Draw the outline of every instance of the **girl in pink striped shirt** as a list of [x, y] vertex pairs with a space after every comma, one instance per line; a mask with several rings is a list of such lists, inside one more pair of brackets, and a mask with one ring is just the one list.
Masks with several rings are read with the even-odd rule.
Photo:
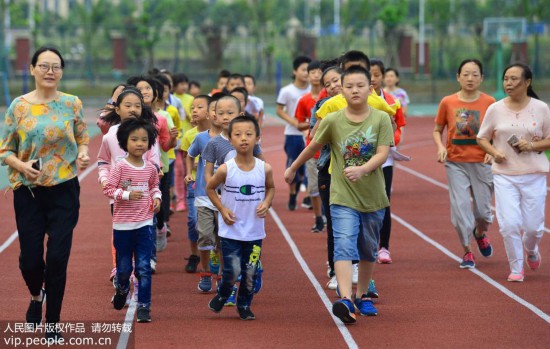
[[118, 129], [117, 136], [120, 147], [128, 153], [126, 157], [114, 165], [104, 188], [104, 194], [114, 200], [113, 227], [113, 239], [116, 250], [117, 281], [116, 292], [112, 299], [113, 307], [119, 310], [124, 307], [129, 290], [132, 270], [132, 256], [135, 261], [135, 269], [134, 273], [139, 283], [137, 318], [137, 322], [150, 322], [151, 288], [151, 268], [150, 261], [154, 237], [153, 217], [154, 213], [159, 211], [161, 200], [158, 171], [152, 163], [143, 159], [143, 155], [152, 147], [156, 140], [157, 130], [152, 124], [140, 118], [130, 118], [122, 122]]

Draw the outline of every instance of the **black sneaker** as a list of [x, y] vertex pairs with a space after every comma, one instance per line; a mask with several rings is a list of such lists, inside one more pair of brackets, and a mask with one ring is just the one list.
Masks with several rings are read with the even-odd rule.
[[139, 306], [137, 309], [137, 321], [138, 323], [151, 322], [150, 309], [147, 307], [143, 306]]
[[316, 233], [322, 232], [324, 229], [324, 223], [322, 217], [316, 217], [316, 221], [311, 230], [311, 232]]
[[30, 324], [37, 325], [41, 324], [42, 318], [42, 309], [45, 298], [45, 290], [41, 288], [42, 300], [40, 301], [36, 301], [31, 299], [28, 309], [26, 313], [26, 322]]
[[296, 206], [297, 194], [290, 194], [289, 198], [288, 207], [288, 208], [290, 211], [294, 211], [296, 208]]
[[211, 299], [208, 305], [209, 309], [216, 313], [219, 313], [223, 308], [225, 304], [226, 300], [217, 294], [214, 298]]
[[117, 290], [113, 297], [111, 301], [115, 309], [120, 310], [125, 306], [126, 302], [127, 296], [129, 292], [127, 291], [124, 292], [117, 289]]
[[49, 343], [58, 344], [62, 344], [64, 341], [64, 339], [59, 328], [56, 323], [47, 323], [46, 326], [45, 333], [45, 337], [48, 342], [49, 345]]
[[237, 309], [239, 316], [241, 320], [255, 320], [255, 316], [250, 309], [250, 307], [246, 306], [248, 307], [237, 307]]
[[198, 265], [200, 262], [200, 257], [196, 255], [192, 255], [186, 260], [188, 261], [185, 267], [185, 271], [188, 273], [196, 273]]
[[302, 202], [301, 207], [311, 210], [313, 209], [311, 201], [311, 197], [308, 196], [304, 198]]

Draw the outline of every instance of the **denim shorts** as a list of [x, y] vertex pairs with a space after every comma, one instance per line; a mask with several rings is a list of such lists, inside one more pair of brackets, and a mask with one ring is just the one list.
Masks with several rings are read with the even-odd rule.
[[[286, 168], [290, 167], [290, 166], [298, 157], [305, 148], [305, 143], [303, 135], [285, 135], [284, 150], [287, 156]], [[305, 174], [305, 165], [302, 165], [297, 171], [295, 180], [297, 179], [301, 181]]]
[[362, 260], [372, 262], [376, 260], [379, 241], [379, 233], [383, 223], [385, 209], [381, 209], [373, 212], [360, 212], [354, 209], [344, 206], [336, 205], [330, 205], [330, 211], [332, 219], [332, 226], [334, 237], [334, 261], [345, 260]]

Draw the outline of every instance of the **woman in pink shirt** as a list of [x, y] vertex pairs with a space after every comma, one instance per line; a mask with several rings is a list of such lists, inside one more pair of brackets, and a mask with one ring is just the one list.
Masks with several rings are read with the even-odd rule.
[[496, 212], [501, 234], [503, 238], [511, 272], [507, 280], [513, 282], [522, 282], [524, 278], [524, 249], [527, 256], [526, 263], [530, 269], [537, 270], [541, 264], [541, 256], [539, 252], [539, 244], [544, 232], [545, 206], [547, 182], [546, 177], [549, 170], [549, 161], [542, 151], [550, 149], [550, 110], [547, 104], [539, 100], [532, 87], [532, 72], [526, 64], [516, 63], [505, 68], [503, 75], [503, 84], [507, 97], [491, 105], [488, 109], [477, 137], [478, 144], [493, 157], [492, 170], [494, 177]]

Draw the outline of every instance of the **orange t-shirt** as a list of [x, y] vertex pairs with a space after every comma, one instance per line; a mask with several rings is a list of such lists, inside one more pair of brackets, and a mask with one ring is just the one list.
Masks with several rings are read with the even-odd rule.
[[477, 144], [476, 138], [487, 109], [491, 104], [495, 102], [494, 98], [482, 92], [476, 101], [470, 102], [466, 102], [459, 100], [457, 93], [442, 98], [435, 120], [436, 124], [447, 128], [447, 160], [455, 162], [483, 162], [485, 153]]

